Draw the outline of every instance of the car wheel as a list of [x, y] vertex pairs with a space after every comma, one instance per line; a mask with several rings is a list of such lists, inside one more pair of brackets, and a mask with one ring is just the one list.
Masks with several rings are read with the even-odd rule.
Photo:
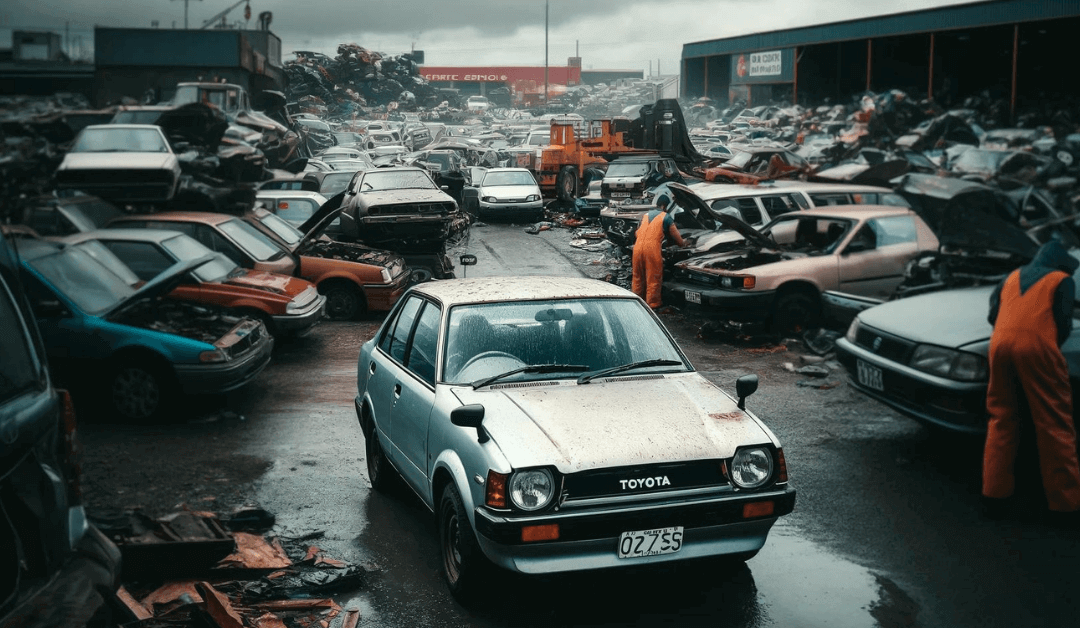
[[819, 326], [820, 312], [820, 298], [809, 290], [793, 290], [781, 294], [778, 298], [775, 307], [773, 318], [773, 330], [781, 334], [798, 334]]
[[114, 412], [125, 419], [135, 421], [148, 421], [161, 418], [170, 406], [174, 392], [170, 376], [161, 368], [143, 361], [128, 361], [119, 364], [111, 371], [105, 391], [108, 396], [109, 404]]
[[578, 182], [578, 175], [576, 167], [572, 166], [564, 166], [559, 172], [556, 183], [558, 199], [566, 204], [572, 202], [577, 198]]
[[490, 564], [480, 548], [474, 534], [461, 498], [455, 486], [451, 483], [444, 488], [440, 504], [438, 522], [441, 558], [443, 574], [452, 595], [460, 601], [469, 601], [479, 592], [490, 568]]
[[374, 426], [372, 426], [370, 434], [366, 435], [365, 440], [366, 463], [369, 480], [374, 490], [384, 493], [389, 492], [396, 472], [388, 461], [378, 439]]
[[343, 281], [335, 281], [320, 286], [320, 290], [326, 297], [326, 314], [332, 320], [351, 320], [357, 318], [364, 310], [363, 296], [356, 286]]

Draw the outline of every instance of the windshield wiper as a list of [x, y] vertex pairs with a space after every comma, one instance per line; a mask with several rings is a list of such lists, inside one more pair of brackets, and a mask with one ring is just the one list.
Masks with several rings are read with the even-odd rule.
[[559, 372], [582, 371], [590, 370], [587, 365], [555, 364], [548, 364], [544, 365], [536, 365], [523, 367], [486, 378], [475, 381], [471, 384], [474, 390], [492, 383], [506, 377], [521, 373], [548, 373]]
[[680, 361], [665, 359], [650, 359], [617, 366], [586, 374], [578, 378], [577, 384], [586, 384], [596, 378], [614, 374], [638, 368], [657, 366], [674, 366], [684, 364]]

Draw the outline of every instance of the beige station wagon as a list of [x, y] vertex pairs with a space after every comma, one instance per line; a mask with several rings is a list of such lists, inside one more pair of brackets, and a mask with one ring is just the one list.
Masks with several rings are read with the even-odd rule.
[[[745, 242], [732, 250], [689, 258], [675, 265], [674, 277], [664, 282], [664, 301], [703, 308], [723, 319], [770, 326], [776, 331], [792, 333], [816, 326], [820, 319], [822, 291], [837, 290], [858, 295], [888, 298], [902, 281], [906, 264], [921, 252], [937, 250], [938, 238], [916, 213], [904, 207], [851, 205], [813, 209], [782, 215], [763, 227], [760, 232], [729, 215], [725, 221], [745, 238]], [[691, 202], [690, 195], [676, 193], [677, 202]]]

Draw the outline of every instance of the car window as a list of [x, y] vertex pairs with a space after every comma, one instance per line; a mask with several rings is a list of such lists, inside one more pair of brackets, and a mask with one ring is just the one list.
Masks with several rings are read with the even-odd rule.
[[222, 254], [237, 265], [251, 268], [253, 265], [251, 258], [243, 253], [238, 247], [218, 233], [213, 228], [208, 225], [197, 225], [195, 236], [196, 240], [212, 251]]
[[[283, 253], [267, 236], [260, 232], [256, 228], [241, 220], [229, 220], [218, 225], [218, 229], [249, 255], [258, 261], [268, 261]], [[218, 251], [227, 255], [226, 251]]]
[[153, 244], [148, 242], [130, 242], [105, 240], [101, 242], [132, 271], [141, 281], [149, 281], [171, 266], [175, 262]]
[[26, 224], [42, 236], [61, 236], [70, 235], [76, 233], [77, 229], [62, 217], [56, 209], [48, 207], [43, 207], [30, 210], [27, 215]]
[[29, 389], [39, 387], [41, 372], [37, 365], [28, 335], [26, 331], [29, 321], [24, 320], [14, 301], [14, 294], [0, 277], [0, 329], [6, 330], [0, 336], [0, 355], [4, 356], [0, 363], [0, 402], [6, 401]]
[[[268, 228], [278, 237], [287, 244], [291, 246], [298, 244], [303, 238], [303, 234], [294, 226], [284, 220], [278, 215], [271, 213], [265, 213], [257, 218], [259, 222]], [[287, 204], [292, 201], [286, 201]]]
[[718, 213], [726, 214], [739, 218], [749, 224], [760, 224], [763, 220], [761, 212], [754, 198], [742, 197], [744, 198], [734, 198], [718, 199], [712, 203], [711, 208]]
[[111, 127], [85, 128], [76, 139], [69, 151], [73, 153], [86, 152], [140, 152], [163, 153], [170, 152], [160, 129], [151, 128]]
[[106, 201], [98, 200], [87, 200], [87, 201], [72, 205], [67, 205], [68, 210], [74, 214], [81, 214], [89, 223], [93, 225], [92, 229], [102, 228], [112, 220], [123, 215], [121, 211]]
[[810, 193], [809, 195], [815, 207], [831, 206], [848, 205], [852, 204], [852, 199], [847, 193]]
[[913, 218], [909, 216], [896, 216], [894, 217], [887, 217], [870, 220], [868, 224], [876, 236], [876, 246], [881, 247], [896, 244], [917, 242], [917, 231]]
[[406, 363], [406, 367], [424, 381], [433, 385], [435, 381], [435, 362], [441, 312], [440, 308], [433, 303], [427, 301], [421, 314], [415, 330]]
[[[214, 253], [195, 239], [185, 236], [178, 236], [161, 242], [166, 250], [170, 252], [175, 259], [183, 261], [197, 259]], [[224, 281], [231, 273], [237, 269], [237, 264], [222, 254], [218, 253], [215, 260], [204, 264], [193, 270], [192, 273], [200, 280], [206, 282], [213, 282]]]
[[396, 361], [404, 364], [404, 360], [408, 337], [421, 304], [423, 300], [413, 295], [400, 309], [395, 321], [388, 329], [380, 343], [380, 347]]
[[763, 196], [760, 199], [766, 211], [770, 217], [774, 217], [799, 210], [799, 206], [791, 194]]
[[116, 306], [122, 301], [131, 297], [134, 293], [134, 289], [120, 277], [98, 262], [85, 251], [75, 247], [69, 247], [54, 254], [37, 258], [29, 262], [34, 269], [47, 279], [50, 284], [85, 312], [95, 316]]
[[796, 250], [805, 251], [812, 255], [831, 253], [851, 227], [851, 221], [842, 219], [809, 217], [794, 215], [789, 215], [774, 221], [763, 229], [762, 233], [772, 237], [776, 243], [791, 246]]

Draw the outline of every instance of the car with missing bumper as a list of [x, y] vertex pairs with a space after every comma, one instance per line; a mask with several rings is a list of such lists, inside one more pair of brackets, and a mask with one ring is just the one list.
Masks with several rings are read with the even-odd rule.
[[738, 401], [698, 373], [642, 299], [619, 287], [591, 279], [517, 277], [432, 282], [413, 286], [359, 354], [356, 411], [365, 440], [369, 479], [377, 491], [403, 480], [437, 516], [442, 570], [451, 591], [464, 600], [475, 594], [496, 567], [529, 575], [638, 565], [717, 556], [746, 561], [761, 549], [774, 522], [794, 508], [795, 490], [789, 484], [783, 449], [772, 431], [745, 407], [745, 398], [757, 388], [756, 375], [737, 381]]

